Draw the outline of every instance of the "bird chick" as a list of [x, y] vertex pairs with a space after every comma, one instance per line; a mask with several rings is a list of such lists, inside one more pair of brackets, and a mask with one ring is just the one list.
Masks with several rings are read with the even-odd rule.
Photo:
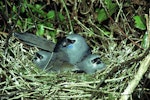
[[99, 55], [94, 54], [90, 54], [92, 55], [89, 55], [82, 61], [76, 64], [77, 67], [81, 70], [87, 73], [88, 74], [92, 74], [99, 70], [101, 70], [105, 68], [106, 66], [101, 60]]

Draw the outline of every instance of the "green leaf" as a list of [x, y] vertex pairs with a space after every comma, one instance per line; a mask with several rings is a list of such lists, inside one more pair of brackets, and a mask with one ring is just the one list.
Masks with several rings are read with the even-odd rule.
[[23, 5], [21, 8], [21, 13], [24, 13], [25, 11], [25, 7]]
[[37, 5], [36, 3], [35, 8], [41, 10], [42, 6], [38, 4]]
[[22, 26], [22, 24], [21, 20], [18, 19], [17, 21], [17, 25], [20, 26]]
[[98, 17], [97, 18], [99, 22], [101, 22], [107, 19], [108, 18], [107, 15], [108, 14], [106, 14], [104, 9], [98, 9]]
[[49, 34], [51, 36], [54, 38], [56, 34], [56, 33], [55, 29], [54, 31], [50, 31]]
[[38, 24], [38, 28], [36, 32], [36, 35], [40, 36], [44, 35], [44, 29], [45, 31], [44, 26], [43, 24]]
[[17, 10], [16, 6], [13, 6], [13, 12], [17, 12]]
[[146, 26], [143, 18], [139, 16], [135, 16], [133, 17], [135, 24], [134, 26], [139, 29], [142, 30], [146, 30]]
[[142, 43], [141, 44], [144, 49], [148, 48], [150, 43], [149, 42], [148, 33], [146, 32], [143, 37]]
[[104, 21], [110, 17], [108, 16], [110, 16], [114, 13], [116, 12], [117, 8], [118, 8], [116, 3], [112, 3], [112, 1], [110, 0], [105, 0], [105, 3], [109, 14], [111, 15], [107, 16], [107, 14], [104, 8], [100, 9], [96, 9], [97, 15], [98, 13], [97, 19], [100, 23]]
[[27, 18], [28, 23], [32, 23], [32, 19], [31, 18]]
[[50, 19], [54, 19], [55, 18], [55, 14], [54, 10], [52, 10], [47, 13], [47, 17]]
[[53, 30], [55, 31], [49, 31], [49, 35], [52, 37], [52, 41], [55, 42], [57, 41], [55, 37], [56, 37], [57, 30]]
[[58, 14], [60, 21], [64, 21], [64, 18], [66, 18], [62, 15], [63, 14], [59, 12]]
[[32, 9], [32, 11], [38, 13], [42, 16], [44, 17], [45, 16], [45, 12], [42, 10], [40, 5], [32, 6], [34, 5], [28, 4], [27, 5], [28, 7]]
[[46, 26], [50, 28], [54, 28], [54, 25], [51, 23], [45, 23], [45, 27]]
[[111, 5], [113, 4], [112, 1], [113, 0], [104, 0], [104, 2], [107, 8], [110, 9]]

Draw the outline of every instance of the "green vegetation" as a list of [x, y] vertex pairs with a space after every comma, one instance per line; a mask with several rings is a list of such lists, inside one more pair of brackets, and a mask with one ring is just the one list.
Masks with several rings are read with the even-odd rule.
[[[0, 0], [0, 71], [0, 99], [11, 99], [9, 100], [18, 99], [29, 100], [34, 99], [43, 100], [62, 99], [67, 100], [71, 99], [84, 100], [94, 99], [109, 100], [119, 99], [126, 98], [134, 100], [143, 99], [150, 100], [149, 95], [150, 91], [149, 86], [149, 69], [148, 69], [150, 62], [149, 50], [150, 40], [150, 21], [149, 6], [150, 4], [148, 0], [124, 0], [120, 1], [116, 0]], [[92, 75], [88, 75], [83, 73], [61, 72], [62, 73], [48, 73], [37, 68], [32, 62], [33, 54], [39, 50], [34, 47], [30, 47], [23, 44], [12, 36], [9, 40], [8, 46], [6, 49], [5, 47], [7, 36], [13, 32], [26, 32], [46, 38], [56, 43], [57, 39], [69, 34], [70, 30], [83, 36], [91, 48], [93, 53], [100, 55], [102, 60], [106, 63], [107, 67], [104, 71], [98, 72]]]

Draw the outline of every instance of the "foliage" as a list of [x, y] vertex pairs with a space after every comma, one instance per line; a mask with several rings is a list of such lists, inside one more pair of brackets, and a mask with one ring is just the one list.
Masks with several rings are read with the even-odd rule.
[[134, 16], [133, 18], [135, 21], [135, 27], [142, 30], [146, 30], [146, 26], [143, 20], [144, 20], [142, 17], [138, 16]]
[[[116, 3], [112, 3], [112, 0], [104, 0], [104, 3], [106, 8], [104, 8], [98, 9], [97, 7], [96, 11], [98, 14], [97, 20], [101, 23], [102, 22], [105, 20], [107, 20], [111, 15], [117, 11], [117, 7], [118, 8]], [[107, 8], [107, 12], [106, 10]]]
[[[149, 13], [149, 6], [150, 4], [148, 0], [126, 0], [122, 1], [114, 0], [48, 0], [18, 0], [1, 0], [0, 3], [0, 51], [0, 99], [42, 99], [88, 99], [93, 96], [92, 100], [93, 99], [103, 99], [101, 100], [110, 99], [119, 99], [123, 96], [128, 96], [122, 94], [125, 90], [130, 84], [137, 74], [140, 66], [146, 56], [149, 52], [149, 46], [150, 28], [148, 22], [149, 19], [144, 16]], [[57, 37], [60, 38], [68, 34], [71, 31], [75, 31], [74, 32], [83, 36], [91, 47], [93, 53], [99, 54], [101, 58], [107, 65], [107, 69], [101, 72], [98, 72], [92, 75], [83, 74], [67, 72], [57, 73], [47, 73], [37, 68], [32, 62], [32, 58], [34, 53], [38, 51], [38, 49], [34, 47], [29, 47], [24, 45], [14, 38], [12, 36], [9, 41], [9, 45], [7, 49], [5, 49], [6, 36], [13, 32], [26, 32], [42, 36], [54, 42], [57, 42]], [[131, 99], [135, 100], [140, 99], [149, 99], [149, 80], [147, 76], [149, 75], [149, 68], [146, 74], [141, 77], [143, 77], [138, 84], [134, 90], [129, 94]]]

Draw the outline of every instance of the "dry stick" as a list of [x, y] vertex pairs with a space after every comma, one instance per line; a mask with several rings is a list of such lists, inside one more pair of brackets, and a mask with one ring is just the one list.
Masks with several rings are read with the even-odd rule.
[[[150, 47], [142, 54], [140, 54], [142, 55], [137, 58], [133, 58], [124, 62], [119, 65], [114, 67], [106, 74], [102, 80], [101, 79], [95, 90], [98, 90], [103, 83], [104, 83], [105, 79], [109, 78], [107, 77], [110, 76], [114, 73], [120, 68], [120, 69], [125, 67], [122, 65], [127, 65], [131, 63], [132, 62], [136, 62], [141, 60], [146, 56], [149, 54], [150, 48]], [[93, 92], [91, 95], [90, 99], [92, 100], [96, 95], [96, 92]]]
[[[149, 55], [147, 55], [143, 61], [142, 61], [138, 71], [133, 80], [130, 82], [129, 83], [127, 87], [122, 94], [121, 98], [119, 99], [122, 100], [128, 100], [129, 96], [133, 93], [134, 89], [136, 88], [143, 76], [150, 66], [150, 52]], [[150, 38], [150, 8], [149, 10], [149, 19], [147, 15], [146, 16], [147, 31], [147, 32]], [[150, 49], [150, 39], [148, 39], [147, 43]]]
[[[129, 83], [133, 85], [128, 86], [126, 90], [125, 89], [124, 94], [126, 93], [131, 94], [135, 88], [138, 84], [140, 80], [144, 74], [147, 70], [150, 65], [150, 53], [149, 55], [150, 50], [150, 46], [149, 46], [146, 51], [137, 58], [133, 58], [120, 64], [120, 66], [116, 66], [111, 70], [110, 71], [105, 77], [104, 75], [103, 81], [102, 79], [98, 85], [97, 85], [96, 89], [100, 89], [98, 88], [100, 87], [103, 82], [104, 84], [104, 80], [113, 73], [117, 71], [117, 67], [118, 68], [120, 67], [121, 69], [121, 66], [129, 64], [132, 62], [140, 61], [140, 60], [144, 59], [145, 56], [145, 59], [141, 65], [139, 69], [137, 74], [136, 75], [134, 80], [130, 82], [132, 83]], [[150, 29], [149, 31], [150, 27], [150, 20], [149, 21], [150, 18], [148, 18], [147, 17], [147, 26], [149, 37], [150, 37]], [[121, 97], [121, 100], [126, 100], [129, 96], [130, 95], [125, 95]], [[91, 96], [91, 100], [95, 95], [95, 94], [94, 92]], [[150, 38], [149, 41], [148, 41], [150, 45]], [[134, 83], [138, 82], [137, 83], [137, 84]], [[132, 90], [130, 89], [131, 87], [132, 89]], [[149, 14], [150, 16], [150, 11]], [[132, 91], [129, 91], [130, 90]]]
[[[123, 35], [124, 36], [129, 40], [135, 45], [140, 48], [143, 49], [141, 46], [131, 39], [130, 39], [128, 35], [126, 34], [125, 33], [121, 28], [113, 19], [109, 14], [108, 10], [107, 9], [104, 5], [102, 1], [101, 4], [102, 4], [105, 11], [107, 15], [113, 23], [115, 23], [118, 28]], [[120, 6], [119, 4], [118, 6]], [[122, 10], [122, 12], [123, 12], [123, 11]]]
[[[112, 67], [112, 71], [111, 69], [109, 73], [108, 71], [108, 74], [104, 76], [103, 81], [102, 79], [98, 85], [97, 84], [96, 90], [99, 89], [102, 84], [103, 82], [104, 84], [104, 80], [110, 75], [115, 72], [116, 72], [117, 67], [121, 67], [122, 65], [129, 64], [131, 62], [138, 61], [142, 59], [149, 53], [150, 47], [149, 47], [142, 56], [136, 59], [134, 58], [124, 62], [119, 65], [121, 66], [117, 66], [113, 68]], [[128, 39], [135, 45], [140, 48], [143, 49], [141, 46], [128, 37], [120, 27], [117, 23], [116, 25], [123, 35]], [[108, 12], [106, 8], [105, 10], [106, 12], [111, 21], [115, 23], [115, 22], [111, 17]], [[91, 99], [93, 99], [94, 98], [96, 94], [93, 92], [90, 98]]]
[[150, 8], [149, 10], [149, 17], [148, 14], [145, 14], [146, 21], [147, 31], [148, 36], [147, 39], [147, 44], [145, 45], [150, 46]]
[[118, 25], [119, 24], [116, 24], [118, 28], [125, 37], [130, 40], [133, 44], [142, 49], [143, 49], [141, 46], [131, 39], [127, 36], [124, 32]]
[[[96, 0], [92, 0], [90, 4], [91, 4], [89, 8], [86, 3], [88, 2], [84, 0], [81, 2], [86, 6], [86, 10], [88, 7], [88, 10], [86, 11], [82, 11], [82, 9], [80, 9], [80, 13], [84, 15], [88, 14], [92, 9], [93, 5], [93, 4], [95, 1]], [[84, 7], [82, 6], [84, 5], [80, 4], [81, 7]]]
[[[16, 21], [12, 27], [11, 26], [8, 22], [8, 14], [4, 15], [4, 17], [3, 17], [5, 20], [8, 26], [9, 35], [7, 36], [5, 44], [5, 52], [6, 52], [9, 44], [9, 40], [11, 36], [12, 38], [12, 34], [16, 25], [19, 18], [20, 11], [22, 6], [22, 1], [20, 1], [19, 4], [20, 4], [18, 10], [17, 15], [18, 15], [16, 19]], [[6, 8], [7, 8], [7, 4], [5, 0], [5, 4]], [[9, 9], [5, 9], [7, 10]], [[7, 16], [6, 17], [6, 15], [7, 15]]]
[[119, 99], [122, 100], [128, 100], [129, 96], [133, 93], [134, 90], [137, 86], [145, 73], [150, 65], [150, 54], [146, 57], [145, 58], [142, 62], [138, 71], [133, 80], [130, 82], [129, 83], [127, 87], [122, 94], [121, 98]]
[[65, 0], [61, 0], [62, 3], [66, 11], [66, 13], [68, 18], [71, 31], [72, 33], [73, 31], [73, 29], [70, 17], [68, 10], [64, 1]]

